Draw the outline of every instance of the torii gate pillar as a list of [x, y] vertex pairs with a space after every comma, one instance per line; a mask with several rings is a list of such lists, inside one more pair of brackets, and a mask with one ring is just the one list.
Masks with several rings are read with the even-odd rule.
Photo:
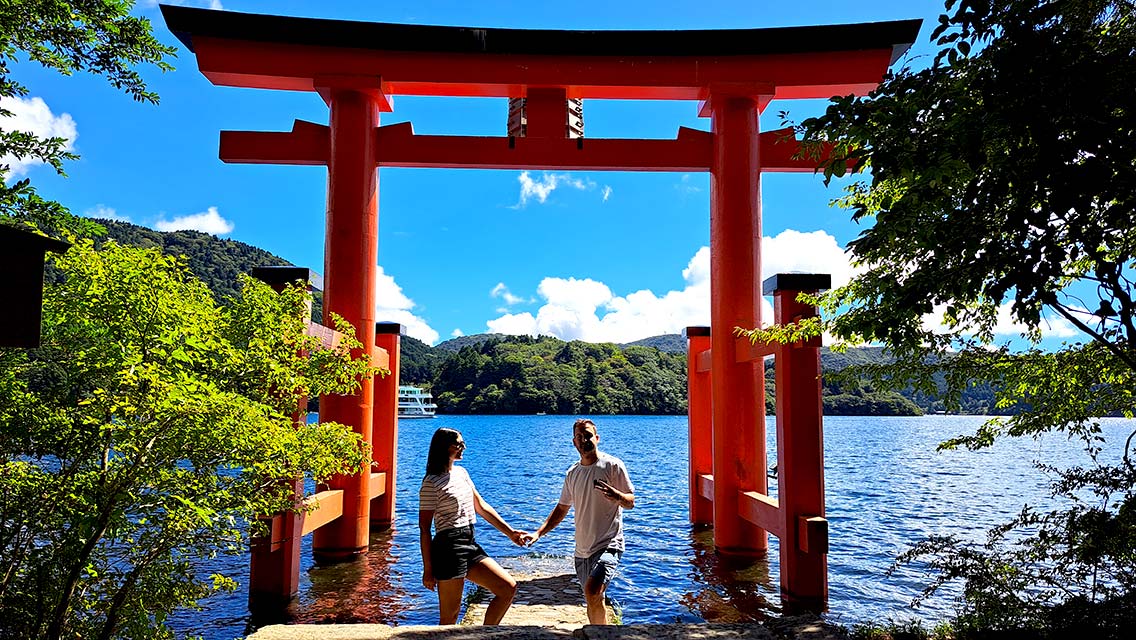
[[746, 491], [767, 492], [764, 408], [764, 380], [761, 360], [736, 362], [734, 327], [760, 327], [760, 257], [761, 227], [759, 141], [758, 118], [760, 109], [758, 96], [712, 96], [708, 104], [712, 121], [713, 149], [711, 172], [711, 336], [712, 352], [711, 401], [713, 421], [714, 539], [718, 552], [745, 555], [765, 555], [768, 544], [768, 533], [740, 516], [739, 494]]
[[[354, 326], [365, 353], [373, 357], [375, 341], [375, 290], [377, 271], [378, 178], [374, 132], [379, 123], [379, 98], [374, 91], [364, 88], [333, 88], [320, 90], [330, 105], [330, 143], [326, 223], [324, 308], [341, 316]], [[329, 483], [330, 488], [343, 490], [343, 516], [314, 532], [313, 552], [318, 559], [329, 561], [345, 560], [366, 552], [368, 546], [370, 512], [369, 473], [364, 472], [349, 476], [335, 476]], [[366, 378], [356, 396], [323, 396], [320, 400], [320, 421], [348, 424], [368, 443], [372, 442], [374, 379]]]

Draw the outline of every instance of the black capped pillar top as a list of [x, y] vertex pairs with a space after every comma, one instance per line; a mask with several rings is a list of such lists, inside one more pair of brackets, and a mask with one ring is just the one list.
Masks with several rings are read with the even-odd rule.
[[69, 243], [51, 238], [32, 231], [0, 224], [0, 272], [8, 274], [7, 300], [9, 311], [0, 314], [0, 347], [33, 348], [40, 345], [43, 294], [44, 260], [46, 252], [64, 253], [71, 247]]
[[395, 322], [376, 322], [375, 329], [377, 335], [385, 335], [392, 334], [402, 336], [406, 335], [405, 325]]
[[689, 338], [698, 337], [711, 337], [711, 328], [708, 326], [688, 326], [684, 331], [685, 337]]
[[322, 290], [323, 284], [321, 275], [308, 268], [307, 267], [287, 266], [268, 266], [254, 267], [250, 272], [251, 276], [267, 284], [279, 293], [285, 287], [298, 281], [307, 283], [309, 290], [314, 291]]
[[763, 280], [763, 295], [772, 295], [780, 291], [802, 291], [811, 292], [827, 290], [831, 288], [831, 274], [780, 273]]

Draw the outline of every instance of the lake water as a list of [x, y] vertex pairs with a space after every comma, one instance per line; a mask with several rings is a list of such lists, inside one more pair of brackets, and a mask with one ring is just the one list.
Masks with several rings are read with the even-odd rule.
[[[895, 556], [916, 540], [931, 534], [954, 534], [979, 540], [986, 529], [1011, 517], [1025, 503], [1044, 504], [1048, 495], [1047, 479], [1033, 469], [1035, 459], [1062, 467], [1084, 461], [1081, 448], [1057, 433], [1041, 439], [1006, 442], [984, 452], [935, 452], [935, 445], [948, 437], [970, 432], [984, 420], [980, 417], [930, 416], [909, 418], [825, 417], [827, 516], [830, 522], [829, 619], [840, 624], [897, 617], [944, 618], [954, 610], [950, 596], [939, 596], [913, 611], [908, 605], [928, 581], [910, 566], [885, 576]], [[422, 587], [417, 521], [417, 493], [431, 436], [439, 426], [461, 430], [468, 446], [463, 463], [483, 497], [515, 528], [534, 530], [557, 502], [564, 470], [578, 457], [570, 442], [573, 416], [439, 416], [432, 420], [400, 421], [396, 525], [390, 531], [373, 533], [370, 554], [355, 562], [321, 567], [311, 562], [311, 535], [304, 539], [300, 594], [287, 613], [296, 622], [373, 622], [398, 625], [437, 623], [437, 596]], [[624, 623], [650, 623], [751, 620], [776, 610], [779, 604], [777, 542], [772, 536], [769, 560], [735, 565], [721, 562], [713, 552], [711, 530], [695, 530], [688, 522], [686, 416], [599, 416], [600, 449], [623, 459], [636, 486], [636, 507], [624, 516], [628, 550], [608, 594], [622, 606]], [[532, 548], [518, 548], [484, 521], [478, 521], [478, 541], [505, 567], [572, 572], [572, 516]], [[174, 627], [212, 639], [241, 637], [254, 627], [246, 608], [247, 591], [205, 601], [205, 611], [177, 615]], [[1109, 419], [1103, 421], [1110, 448], [1118, 451], [1133, 422]], [[228, 570], [244, 583], [248, 569], [248, 559], [229, 559]], [[775, 460], [773, 418], [768, 421], [770, 460]]]

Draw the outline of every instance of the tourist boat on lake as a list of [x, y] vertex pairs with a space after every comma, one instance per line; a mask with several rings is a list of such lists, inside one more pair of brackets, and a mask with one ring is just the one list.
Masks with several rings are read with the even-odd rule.
[[398, 387], [398, 418], [434, 418], [437, 405], [432, 402], [432, 394], [418, 387], [406, 385]]

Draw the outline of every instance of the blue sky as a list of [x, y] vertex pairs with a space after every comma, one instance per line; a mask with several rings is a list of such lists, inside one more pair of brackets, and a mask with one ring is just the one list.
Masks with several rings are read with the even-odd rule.
[[[709, 174], [385, 169], [380, 172], [379, 263], [384, 273], [377, 293], [380, 318], [405, 323], [409, 334], [430, 343], [488, 331], [555, 335], [565, 339], [625, 342], [709, 322]], [[5, 102], [17, 122], [0, 125], [68, 137], [82, 158], [68, 166], [68, 179], [56, 178], [48, 167], [16, 164], [12, 176], [31, 175], [44, 193], [84, 215], [119, 218], [161, 230], [193, 228], [261, 247], [297, 264], [323, 271], [326, 170], [321, 167], [226, 165], [217, 160], [219, 130], [284, 131], [296, 118], [327, 123], [327, 108], [316, 94], [213, 87], [197, 70], [192, 53], [182, 50], [169, 74], [145, 69], [144, 76], [161, 97], [160, 106], [137, 104], [95, 76], [62, 77], [27, 64], [17, 65], [12, 74], [31, 89], [20, 103]], [[927, 41], [943, 3], [937, 0], [771, 2], [766, 0], [649, 1], [545, 3], [492, 1], [297, 1], [206, 0], [176, 3], [258, 13], [385, 22], [518, 28], [593, 29], [753, 28], [923, 18], [923, 30], [907, 59], [919, 67], [932, 49]], [[764, 275], [791, 270], [833, 273], [839, 284], [851, 273], [842, 247], [860, 232], [843, 211], [828, 205], [841, 191], [811, 174], [764, 174], [763, 184]], [[505, 135], [506, 100], [394, 97], [394, 112], [382, 114], [382, 124], [412, 121], [417, 134]], [[680, 126], [709, 130], [693, 102], [592, 101], [585, 102], [586, 136], [672, 138]], [[772, 102], [762, 117], [761, 130], [779, 128], [782, 109], [797, 121], [824, 109], [825, 101]], [[154, 1], [142, 0], [134, 11], [151, 18], [160, 41], [179, 45], [165, 27]], [[1054, 324], [1051, 336], [1069, 337], [1065, 327]], [[1018, 333], [1007, 320], [1006, 336]]]

